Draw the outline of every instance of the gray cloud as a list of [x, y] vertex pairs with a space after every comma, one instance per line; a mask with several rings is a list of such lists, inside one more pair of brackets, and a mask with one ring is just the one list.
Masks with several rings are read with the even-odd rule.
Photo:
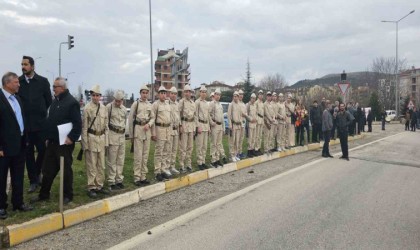
[[[400, 24], [399, 41], [400, 57], [406, 58], [409, 65], [420, 67], [420, 48], [417, 43], [420, 39], [420, 2], [409, 0], [394, 1], [372, 0], [337, 1], [317, 0], [310, 1], [231, 0], [220, 1], [188, 0], [174, 1], [152, 0], [153, 22], [153, 56], [156, 60], [156, 49], [166, 49], [174, 46], [178, 49], [189, 47], [192, 85], [196, 86], [203, 82], [218, 80], [232, 84], [244, 78], [247, 57], [249, 58], [254, 81], [258, 82], [265, 74], [280, 72], [291, 83], [304, 79], [319, 77], [328, 73], [365, 70], [376, 56], [395, 56], [395, 25], [379, 22], [384, 19], [389, 20], [398, 19], [413, 9], [418, 10]], [[74, 71], [69, 77], [73, 93], [82, 82], [85, 89], [99, 82], [103, 88], [123, 88], [129, 93], [137, 93], [140, 85], [150, 81], [150, 64], [148, 0], [136, 1], [84, 1], [80, 0], [66, 1], [41, 0], [37, 1], [4, 0], [0, 4], [0, 24], [2, 56], [0, 67], [3, 71], [13, 70], [20, 73], [20, 61], [23, 54], [41, 57], [36, 63], [37, 72], [51, 79], [53, 74], [58, 75], [58, 43], [66, 40], [68, 34], [75, 35], [75, 48], [69, 51], [63, 46], [62, 76]]]

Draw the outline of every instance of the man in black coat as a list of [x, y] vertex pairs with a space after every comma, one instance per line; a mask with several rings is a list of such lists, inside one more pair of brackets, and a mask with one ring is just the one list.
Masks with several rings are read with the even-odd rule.
[[25, 131], [25, 125], [23, 113], [23, 107], [20, 98], [15, 95], [19, 89], [19, 83], [18, 76], [12, 72], [8, 72], [2, 76], [2, 84], [3, 88], [0, 92], [0, 219], [7, 219], [7, 198], [6, 187], [8, 171], [10, 169], [12, 192], [12, 200], [13, 210], [26, 211], [32, 210], [32, 207], [26, 206], [23, 202], [23, 190], [24, 168], [24, 156], [26, 140]]
[[[34, 192], [40, 183], [40, 175], [45, 149], [43, 130], [47, 115], [47, 111], [52, 101], [50, 86], [50, 84], [46, 78], [35, 73], [34, 58], [24, 55], [21, 63], [23, 75], [19, 77], [20, 88], [18, 93], [23, 103], [25, 110], [24, 114], [28, 136], [28, 144], [26, 154], [26, 166], [30, 183], [29, 193]], [[34, 151], [35, 146], [38, 154], [36, 160]]]
[[373, 115], [371, 110], [369, 110], [368, 113], [367, 118], [368, 128], [368, 132], [372, 132], [372, 125], [373, 119]]
[[342, 151], [342, 156], [339, 158], [349, 161], [348, 144], [349, 127], [353, 122], [354, 118], [349, 112], [345, 110], [345, 104], [341, 103], [339, 107], [340, 107], [340, 109], [336, 117], [337, 124], [340, 142], [341, 147]]
[[[319, 142], [321, 136], [320, 135], [322, 129], [322, 125], [321, 112], [319, 107], [318, 106], [318, 102], [315, 100], [313, 103], [313, 105], [310, 110], [310, 119], [312, 127], [312, 143]], [[309, 139], [308, 137], [308, 141], [309, 143]]]
[[[81, 134], [81, 128], [82, 124], [80, 110], [80, 106], [78, 102], [69, 92], [67, 88], [67, 83], [64, 78], [58, 77], [54, 82], [53, 87], [54, 95], [54, 99], [51, 105], [46, 123], [46, 148], [44, 164], [42, 170], [43, 177], [39, 196], [32, 200], [33, 201], [49, 200], [50, 196], [50, 192], [53, 181], [60, 169], [60, 156], [64, 156], [64, 204], [71, 202], [73, 198], [73, 171], [72, 173], [73, 154], [75, 143], [79, 138]], [[58, 125], [68, 124], [66, 123], [72, 123], [72, 128], [66, 137], [63, 145], [60, 145], [58, 127]]]

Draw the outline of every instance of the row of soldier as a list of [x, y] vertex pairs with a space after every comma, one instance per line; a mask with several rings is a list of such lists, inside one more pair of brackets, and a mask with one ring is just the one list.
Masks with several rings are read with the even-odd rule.
[[[172, 87], [169, 91], [169, 99], [167, 99], [167, 90], [163, 87], [159, 87], [158, 98], [152, 105], [148, 100], [150, 90], [144, 85], [140, 90], [140, 99], [132, 104], [128, 121], [130, 137], [134, 146], [134, 183], [139, 186], [146, 185], [150, 183], [146, 176], [148, 172], [147, 164], [151, 139], [155, 141], [154, 170], [155, 176], [158, 181], [162, 181], [180, 173], [192, 171], [192, 156], [194, 137], [197, 151], [197, 164], [199, 169], [222, 166], [229, 161], [225, 154], [222, 142], [223, 135], [225, 130], [223, 108], [219, 101], [221, 93], [218, 88], [212, 95], [212, 101], [207, 103], [207, 89], [202, 85], [199, 96], [195, 102], [192, 99], [192, 89], [188, 84], [183, 91], [183, 97], [178, 103], [176, 87]], [[263, 101], [264, 95], [261, 90], [258, 94], [258, 101], [254, 93], [251, 97], [251, 101], [245, 105], [242, 101], [243, 93], [241, 90], [233, 93], [233, 101], [229, 105], [227, 114], [230, 133], [229, 142], [230, 160], [235, 162], [243, 157], [241, 150], [245, 135], [245, 121], [248, 121], [248, 156], [262, 155], [262, 139], [263, 135], [265, 152], [281, 151], [294, 145], [294, 128], [291, 124], [291, 116], [294, 111], [294, 106], [289, 95], [287, 101], [283, 102], [283, 95], [279, 94], [278, 101], [276, 93], [266, 92], [266, 102]], [[82, 144], [86, 154], [86, 164], [88, 171], [88, 183], [89, 195], [94, 197], [97, 192], [108, 192], [103, 189], [104, 176], [102, 164], [105, 160], [105, 147], [108, 154], [107, 158], [108, 180], [111, 190], [123, 188], [123, 179], [122, 172], [124, 164], [125, 146], [124, 138], [125, 130], [125, 108], [122, 104], [123, 94], [120, 90], [116, 92], [114, 101], [106, 106], [100, 105], [100, 86], [94, 86], [91, 90], [92, 102], [88, 103], [84, 110], [83, 121]], [[205, 161], [209, 137], [211, 144], [210, 149], [211, 161], [210, 165], [206, 165]], [[179, 170], [174, 166], [179, 145]]]
[[[147, 178], [148, 169], [147, 164], [151, 140], [155, 141], [154, 164], [154, 173], [157, 181], [162, 181], [180, 173], [192, 171], [192, 156], [194, 137], [197, 154], [197, 165], [199, 169], [222, 166], [230, 161], [225, 153], [222, 142], [223, 135], [225, 130], [223, 108], [219, 101], [222, 93], [218, 88], [212, 95], [212, 101], [207, 103], [207, 90], [205, 86], [201, 87], [199, 97], [194, 103], [192, 99], [192, 88], [187, 84], [183, 90], [183, 98], [177, 101], [177, 90], [174, 86], [169, 90], [163, 87], [159, 87], [157, 99], [153, 104], [148, 101], [149, 91], [147, 86], [140, 87], [140, 99], [132, 104], [128, 121], [129, 127], [129, 136], [132, 140], [134, 157], [133, 170], [135, 184], [139, 186], [147, 185], [151, 182]], [[82, 146], [84, 150], [87, 170], [89, 196], [96, 197], [97, 193], [108, 193], [103, 189], [105, 177], [104, 170], [104, 162], [106, 162], [108, 173], [108, 181], [111, 190], [124, 188], [123, 181], [123, 170], [125, 154], [125, 146], [126, 108], [122, 103], [124, 95], [122, 91], [117, 91], [114, 96], [115, 100], [104, 107], [100, 102], [101, 93], [100, 86], [95, 85], [91, 90], [92, 101], [87, 104], [83, 112]], [[233, 101], [229, 105], [227, 115], [230, 133], [229, 142], [230, 160], [234, 162], [244, 157], [241, 151], [247, 127], [248, 137], [248, 157], [262, 155], [262, 139], [264, 135], [264, 147], [266, 154], [275, 151], [281, 151], [294, 145], [295, 130], [291, 123], [291, 117], [294, 111], [294, 105], [289, 94], [287, 101], [282, 100], [284, 95], [267, 92], [264, 103], [264, 93], [260, 91], [257, 96], [252, 93], [250, 102], [246, 105], [242, 101], [244, 93], [240, 90], [233, 93]], [[209, 137], [211, 162], [208, 166], [205, 161]], [[175, 165], [179, 145], [179, 170]]]

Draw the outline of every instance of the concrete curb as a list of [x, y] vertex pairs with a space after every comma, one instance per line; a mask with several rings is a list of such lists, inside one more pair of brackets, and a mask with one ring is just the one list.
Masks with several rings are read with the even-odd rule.
[[202, 170], [204, 171], [199, 171], [192, 173], [188, 175], [188, 181], [189, 185], [194, 185], [194, 184], [208, 179], [209, 178], [208, 174], [208, 170]]
[[107, 213], [107, 207], [103, 199], [92, 203], [87, 204], [73, 209], [64, 211], [63, 214], [64, 228], [66, 228], [83, 222], [94, 218], [98, 217]]
[[[160, 195], [169, 192], [191, 185], [225, 174], [253, 166], [257, 164], [309, 151], [321, 149], [323, 142], [293, 148], [285, 151], [272, 153], [227, 164], [220, 168], [213, 168], [206, 170], [198, 171], [182, 177], [165, 182], [161, 182], [108, 198], [90, 203], [73, 209], [64, 211], [63, 214], [59, 213], [55, 213], [43, 216], [24, 223], [5, 227], [0, 227], [0, 237], [1, 242], [0, 247], [5, 247], [14, 246], [23, 242], [84, 222], [97, 217], [129, 206]], [[349, 137], [349, 141], [364, 138], [366, 134], [362, 134], [354, 137]], [[335, 145], [340, 143], [338, 139], [330, 141], [330, 145]]]
[[105, 199], [104, 200], [106, 208], [106, 212], [109, 213], [120, 209], [137, 203], [140, 202], [139, 190], [135, 190], [129, 192], [118, 195]]
[[148, 186], [138, 189], [140, 200], [146, 200], [154, 197], [165, 193], [166, 189], [165, 183], [161, 183], [163, 182], [159, 183], [158, 183]]
[[166, 192], [170, 192], [181, 188], [189, 185], [189, 180], [188, 176], [184, 176], [182, 177], [176, 178], [165, 182], [165, 186]]
[[44, 235], [63, 229], [63, 218], [61, 213], [54, 213], [52, 214], [46, 215], [42, 217], [34, 219], [24, 223], [16, 225], [7, 226], [9, 237], [9, 241], [11, 247], [18, 244], [35, 238]]
[[236, 163], [228, 163], [230, 164], [226, 164], [221, 168], [216, 168], [208, 169], [208, 178], [210, 179], [215, 177], [221, 175], [231, 172], [236, 171], [237, 169]]

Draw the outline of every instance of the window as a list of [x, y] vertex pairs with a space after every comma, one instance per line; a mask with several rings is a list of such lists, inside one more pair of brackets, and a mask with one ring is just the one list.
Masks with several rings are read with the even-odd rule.
[[412, 85], [412, 92], [416, 92], [416, 85]]
[[416, 84], [416, 78], [412, 78], [412, 84]]

